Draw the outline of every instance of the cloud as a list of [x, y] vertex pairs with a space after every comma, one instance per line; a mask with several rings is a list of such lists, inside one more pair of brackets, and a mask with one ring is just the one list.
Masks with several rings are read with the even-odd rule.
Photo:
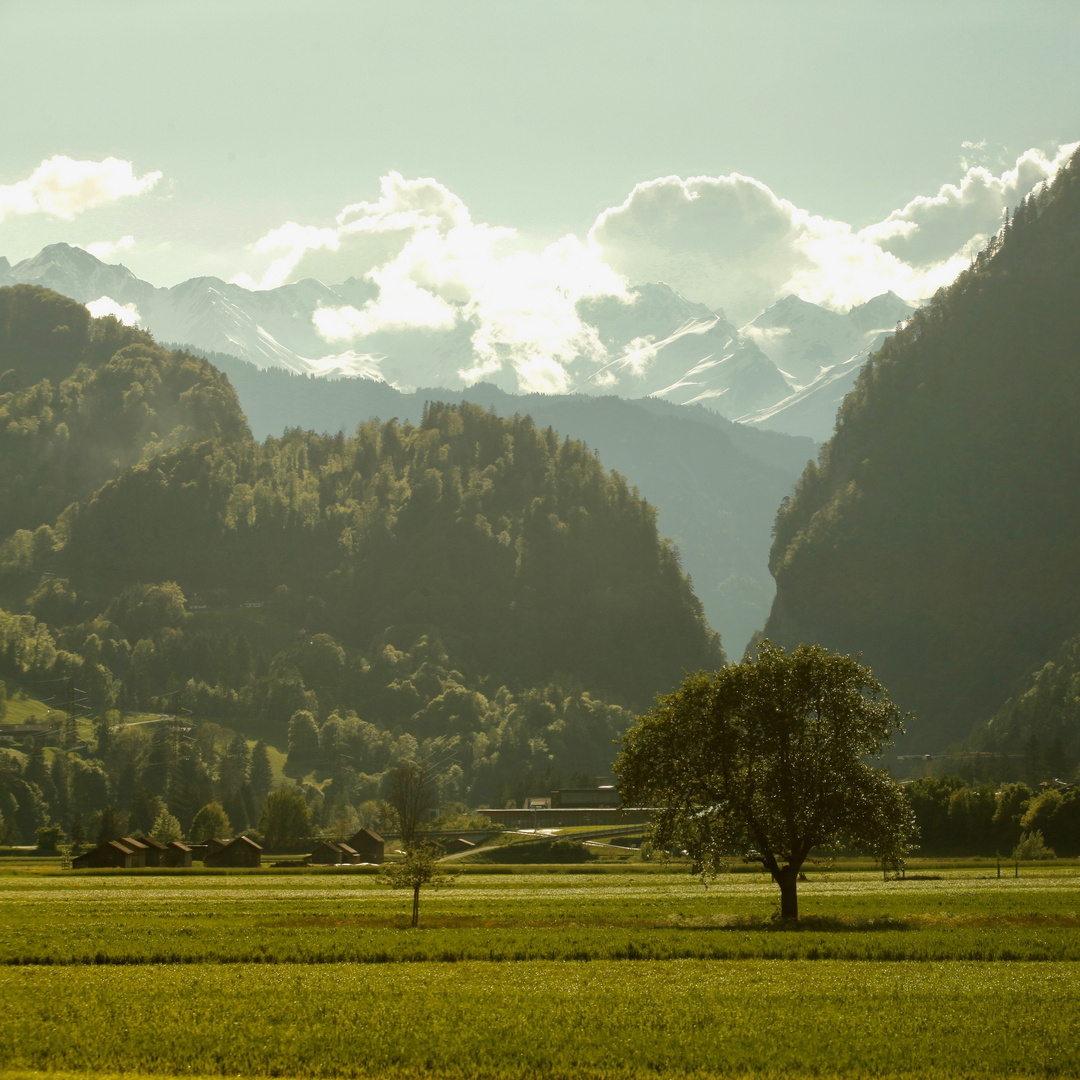
[[[457, 196], [431, 177], [408, 180], [394, 171], [380, 179], [380, 198], [372, 202], [358, 202], [345, 207], [336, 218], [336, 227], [305, 226], [290, 221], [259, 239], [253, 247], [257, 254], [274, 254], [273, 260], [256, 285], [247, 274], [236, 279], [238, 284], [266, 289], [306, 276], [337, 283], [351, 277], [362, 278], [398, 256], [404, 246], [422, 232], [444, 234], [459, 226], [472, 226], [468, 210]], [[513, 230], [494, 230], [502, 235], [513, 235]]]
[[350, 306], [318, 309], [314, 316], [314, 324], [321, 337], [328, 342], [349, 341], [379, 333], [418, 329], [435, 331], [453, 329], [457, 320], [457, 313], [453, 306], [407, 279], [395, 281], [392, 287], [382, 287], [378, 298], [369, 302], [360, 310]]
[[[985, 165], [970, 165], [959, 184], [944, 184], [935, 195], [917, 197], [882, 221], [863, 230], [861, 236], [916, 268], [925, 269], [949, 259], [958, 253], [967, 253], [973, 240], [984, 240], [999, 229], [1005, 208], [1014, 206], [1040, 183], [1053, 176], [1080, 144], [1075, 143], [1060, 147], [1054, 158], [1047, 158], [1039, 149], [1028, 150], [1016, 160], [1015, 165], [996, 176]], [[965, 145], [965, 149], [982, 148], [982, 144]]]
[[129, 326], [136, 326], [141, 319], [135, 303], [121, 305], [110, 297], [102, 295], [99, 299], [89, 302], [85, 306], [93, 318], [100, 318], [112, 315], [122, 323]]
[[687, 297], [741, 317], [768, 305], [791, 276], [812, 265], [800, 243], [807, 234], [825, 230], [829, 225], [774, 194], [764, 183], [740, 174], [717, 177], [666, 177], [638, 184], [622, 204], [602, 212], [588, 235], [607, 263], [634, 283], [662, 280]]
[[78, 160], [59, 155], [43, 161], [28, 179], [6, 186], [0, 186], [0, 222], [8, 215], [40, 213], [69, 220], [82, 211], [113, 202], [123, 197], [140, 195], [152, 189], [162, 177], [161, 171], [147, 173], [140, 177], [136, 176], [131, 162], [109, 157], [102, 161]]
[[85, 251], [104, 262], [121, 251], [134, 247], [134, 236], [126, 235], [115, 241], [102, 241], [85, 245]]
[[[596, 331], [580, 314], [582, 300], [609, 296], [619, 303], [634, 302], [626, 286], [663, 280], [690, 300], [704, 303], [742, 324], [787, 293], [842, 310], [890, 290], [915, 302], [952, 280], [999, 226], [1004, 209], [1054, 173], [1076, 146], [1062, 146], [1052, 158], [1032, 149], [995, 175], [986, 164], [968, 165], [959, 181], [914, 200], [861, 231], [842, 221], [816, 215], [775, 194], [764, 182], [742, 175], [661, 178], [636, 185], [623, 202], [602, 212], [584, 240], [570, 234], [538, 253], [524, 249], [514, 229], [474, 221], [462, 200], [433, 178], [407, 179], [395, 172], [381, 178], [378, 198], [347, 205], [331, 224], [284, 223], [254, 243], [252, 252], [265, 260], [261, 276], [235, 279], [248, 287], [270, 288], [309, 276], [333, 283], [360, 277], [375, 292], [374, 299], [317, 310], [313, 325], [328, 346], [355, 346], [365, 355], [384, 355], [405, 384], [453, 364], [465, 384], [492, 377], [526, 391], [562, 392], [571, 388], [583, 370], [593, 375], [613, 360]], [[653, 343], [641, 339], [632, 348], [638, 363], [647, 363]]]
[[1004, 210], [1054, 174], [1080, 143], [1061, 147], [1053, 158], [1031, 149], [998, 176], [982, 165], [970, 166], [958, 184], [945, 184], [936, 195], [917, 197], [882, 221], [855, 232], [848, 223], [815, 215], [774, 194], [763, 182], [739, 174], [717, 177], [666, 177], [637, 185], [622, 204], [602, 212], [588, 236], [604, 260], [633, 283], [661, 279], [690, 299], [721, 308], [738, 321], [746, 321], [781, 296], [792, 291], [810, 301], [845, 308], [889, 290], [917, 301], [952, 280], [1000, 225]]
[[514, 248], [515, 230], [473, 221], [462, 200], [432, 178], [408, 180], [395, 172], [381, 178], [379, 200], [350, 204], [337, 217], [334, 227], [304, 226], [291, 222], [267, 234], [253, 246], [256, 253], [273, 256], [259, 283], [265, 288], [310, 275], [334, 282], [361, 276], [379, 288], [377, 296], [360, 307], [322, 308], [314, 314], [314, 327], [328, 344], [361, 343], [367, 351], [380, 348], [379, 336], [407, 332], [464, 335], [469, 345], [458, 374], [466, 384], [507, 372], [520, 390], [558, 392], [570, 388], [567, 367], [580, 357], [608, 358], [594, 329], [581, 321], [576, 304], [586, 296], [611, 295], [629, 300], [624, 280], [599, 258], [594, 248], [571, 236], [557, 242], [538, 254]]

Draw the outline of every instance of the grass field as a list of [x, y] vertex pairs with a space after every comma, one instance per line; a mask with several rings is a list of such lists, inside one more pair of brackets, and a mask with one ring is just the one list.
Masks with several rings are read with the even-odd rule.
[[999, 879], [991, 869], [945, 870], [918, 880], [883, 882], [879, 873], [814, 873], [800, 888], [803, 921], [796, 929], [775, 924], [776, 888], [758, 874], [723, 875], [707, 891], [693, 876], [649, 869], [638, 873], [468, 873], [447, 890], [424, 894], [419, 930], [405, 929], [409, 899], [368, 874], [83, 875], [28, 869], [0, 876], [0, 1067], [5, 1076], [69, 1073], [73, 1075], [458, 1077], [921, 1076], [1080, 1076], [1080, 871], [1060, 867]]

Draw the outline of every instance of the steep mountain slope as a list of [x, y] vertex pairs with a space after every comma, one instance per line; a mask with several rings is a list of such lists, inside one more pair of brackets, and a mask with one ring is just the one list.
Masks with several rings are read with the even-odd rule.
[[126, 466], [166, 449], [203, 439], [249, 437], [234, 391], [225, 377], [202, 358], [159, 348], [145, 332], [121, 326], [113, 319], [91, 319], [85, 307], [55, 293], [27, 286], [0, 289], [0, 540], [15, 530], [51, 522], [70, 502], [87, 497]]
[[233, 357], [206, 352], [207, 358], [231, 377], [256, 436], [262, 438], [296, 426], [321, 431], [352, 431], [358, 423], [377, 417], [420, 423], [426, 401], [473, 402], [507, 418], [521, 413], [595, 449], [606, 466], [618, 470], [657, 509], [660, 532], [674, 540], [712, 626], [720, 632], [729, 652], [737, 655], [767, 617], [775, 588], [768, 567], [769, 536], [777, 505], [791, 490], [815, 447], [810, 440], [732, 423], [702, 406], [677, 406], [652, 397], [629, 402], [619, 398], [578, 395], [510, 395], [487, 383], [464, 390], [428, 389], [407, 395], [370, 380], [330, 380], [301, 377], [278, 371], [263, 371]]
[[1074, 555], [1080, 527], [1080, 350], [1080, 157], [1075, 157], [1049, 189], [1025, 200], [1008, 228], [948, 290], [943, 290], [871, 359], [841, 409], [835, 434], [778, 517], [771, 563], [778, 589], [766, 633], [786, 644], [808, 639], [862, 654], [901, 703], [919, 713], [911, 734], [928, 751], [967, 733], [973, 720], [990, 716], [1075, 628], [1080, 617], [1080, 572]]
[[973, 749], [1002, 756], [997, 775], [1027, 775], [1036, 783], [1049, 776], [1074, 781], [1080, 760], [1080, 634], [1069, 639], [1036, 671], [1030, 676], [1021, 690], [988, 722], [977, 727], [970, 742]]
[[[716, 666], [724, 656], [672, 548], [658, 537], [655, 511], [586, 447], [518, 416], [503, 420], [475, 405], [428, 405], [416, 423], [364, 423], [349, 438], [292, 431], [259, 444], [250, 437], [225, 377], [200, 358], [159, 348], [145, 333], [89, 317], [81, 304], [26, 285], [0, 292], [0, 332], [6, 389], [0, 396], [4, 527], [0, 542], [0, 684], [78, 687], [71, 692], [96, 723], [88, 746], [85, 728], [60, 731], [55, 778], [42, 760], [29, 763], [8, 822], [25, 841], [50, 813], [70, 829], [112, 804], [146, 829], [165, 807], [188, 827], [199, 807], [216, 796], [226, 803], [235, 826], [255, 823], [265, 789], [246, 784], [248, 743], [221, 730], [255, 731], [288, 752], [290, 777], [317, 771], [323, 784], [303, 788], [318, 828], [356, 820], [382, 791], [387, 769], [430, 753], [446, 763], [440, 797], [501, 804], [530, 790], [583, 782], [608, 771], [614, 740], [655, 694], [678, 683], [684, 667]], [[116, 727], [120, 709], [183, 714], [196, 732], [187, 740], [174, 725], [134, 730]], [[240, 757], [226, 765], [222, 740]]]

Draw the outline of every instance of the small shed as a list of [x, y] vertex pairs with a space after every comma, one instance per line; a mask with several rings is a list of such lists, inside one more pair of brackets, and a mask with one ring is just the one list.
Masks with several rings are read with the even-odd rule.
[[447, 841], [442, 844], [443, 850], [448, 854], [459, 853], [473, 850], [476, 846], [476, 844], [464, 838], [459, 837]]
[[[210, 841], [208, 849], [203, 861], [207, 867], [260, 867], [262, 847], [245, 836], [240, 836], [227, 843], [219, 841]], [[215, 848], [216, 844], [223, 845]]]
[[172, 867], [191, 867], [193, 859], [193, 854], [191, 848], [179, 841], [174, 840], [168, 843], [161, 864]]
[[368, 828], [361, 828], [347, 841], [347, 845], [359, 855], [359, 862], [376, 863], [381, 863], [384, 858], [385, 841], [380, 835]]
[[313, 850], [305, 861], [312, 865], [331, 865], [356, 864], [363, 861], [359, 853], [346, 842], [321, 841]]
[[134, 839], [126, 838], [109, 841], [73, 859], [72, 869], [95, 868], [134, 868], [146, 866], [146, 847]]
[[152, 837], [146, 836], [140, 836], [137, 841], [146, 848], [145, 857], [145, 866], [155, 867], [166, 865], [164, 858], [165, 854], [168, 850], [166, 845]]

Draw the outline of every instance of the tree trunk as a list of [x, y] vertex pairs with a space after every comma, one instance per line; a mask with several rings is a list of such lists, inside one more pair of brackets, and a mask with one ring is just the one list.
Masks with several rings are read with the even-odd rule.
[[797, 893], [798, 867], [786, 866], [773, 874], [775, 880], [781, 891], [781, 918], [785, 920], [798, 920], [798, 898]]
[[414, 892], [412, 918], [411, 926], [415, 928], [418, 924], [420, 890], [420, 886], [416, 885], [414, 888]]

